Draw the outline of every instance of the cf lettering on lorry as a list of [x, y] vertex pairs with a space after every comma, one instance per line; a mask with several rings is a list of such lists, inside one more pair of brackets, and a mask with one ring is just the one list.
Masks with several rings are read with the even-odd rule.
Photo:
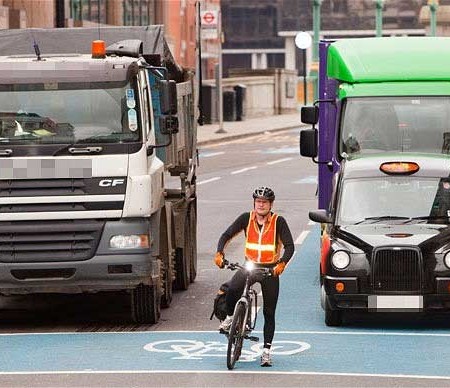
[[[101, 28], [103, 42], [98, 40], [98, 29], [17, 30], [12, 33], [0, 32], [0, 170], [0, 293], [4, 295], [39, 293], [72, 293], [127, 290], [131, 297], [130, 317], [137, 323], [157, 323], [161, 307], [169, 307], [173, 288], [186, 289], [196, 276], [196, 126], [194, 102], [194, 77], [175, 63], [168, 49], [162, 26]], [[166, 182], [170, 174], [175, 181], [169, 190]]]

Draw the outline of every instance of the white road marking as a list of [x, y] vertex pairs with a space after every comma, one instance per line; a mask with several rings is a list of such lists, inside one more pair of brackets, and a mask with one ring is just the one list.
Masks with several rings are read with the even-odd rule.
[[95, 371], [91, 370], [75, 371], [71, 370], [51, 371], [0, 372], [0, 375], [50, 375], [65, 374], [76, 375], [87, 374], [91, 375], [98, 374], [147, 374], [151, 375], [156, 374], [230, 374], [234, 375], [239, 374], [286, 375], [299, 375], [322, 376], [339, 376], [362, 377], [393, 378], [423, 379], [450, 380], [450, 376], [417, 375], [395, 374], [352, 373], [338, 372], [322, 372], [278, 371], [274, 368], [272, 371], [244, 370], [234, 370], [230, 371], [226, 370], [103, 370], [97, 370]]
[[296, 245], [301, 245], [309, 233], [309, 231], [303, 231], [297, 238], [294, 243]]
[[[396, 336], [441, 337], [446, 338], [450, 337], [450, 333], [428, 333], [424, 332], [418, 333], [390, 332], [378, 332], [356, 331], [310, 331], [306, 330], [300, 331], [278, 331], [277, 329], [276, 334], [306, 334], [329, 335], [350, 335], [373, 336]], [[119, 331], [115, 332], [46, 332], [12, 333], [0, 333], [0, 337], [9, 336], [34, 336], [51, 335], [55, 336], [66, 335], [86, 335], [99, 334], [108, 335], [121, 334], [119, 335], [128, 334], [149, 334], [149, 331]], [[162, 333], [166, 334], [181, 333], [189, 334], [190, 333], [217, 333], [217, 330], [177, 330], [171, 331], [165, 330], [150, 332], [156, 334]], [[262, 333], [262, 331], [253, 331], [256, 333]]]
[[207, 183], [208, 183], [219, 180], [222, 178], [220, 177], [213, 177], [215, 178], [211, 178], [203, 181], [197, 182], [197, 185], [201, 185]]
[[311, 220], [308, 222], [308, 224], [309, 226], [314, 225], [317, 223]]
[[249, 167], [238, 170], [231, 172], [231, 175], [242, 173], [247, 171], [256, 169], [258, 167], [256, 166], [253, 166]]
[[202, 155], [201, 151], [200, 153], [200, 157], [204, 158], [216, 156], [221, 155], [226, 153], [223, 151], [220, 152], [215, 152], [207, 153]]
[[272, 165], [280, 163], [287, 161], [289, 161], [293, 159], [292, 157], [288, 157], [290, 158], [285, 158], [272, 161], [268, 162], [267, 161], [267, 165]]

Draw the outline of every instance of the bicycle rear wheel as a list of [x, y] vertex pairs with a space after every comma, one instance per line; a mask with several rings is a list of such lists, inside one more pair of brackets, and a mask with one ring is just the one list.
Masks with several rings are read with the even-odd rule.
[[239, 358], [241, 353], [245, 332], [245, 313], [246, 309], [244, 304], [238, 304], [235, 311], [234, 316], [229, 333], [228, 339], [227, 360], [227, 366], [229, 370], [233, 369], [236, 362]]

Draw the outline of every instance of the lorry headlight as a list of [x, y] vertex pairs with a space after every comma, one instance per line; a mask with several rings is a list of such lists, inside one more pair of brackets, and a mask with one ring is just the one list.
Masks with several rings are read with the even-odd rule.
[[444, 263], [446, 266], [446, 267], [450, 269], [450, 251], [446, 253], [444, 257]]
[[119, 249], [124, 249], [145, 248], [149, 248], [150, 244], [149, 243], [149, 237], [146, 233], [141, 235], [119, 235], [113, 236], [110, 240], [110, 248]]
[[337, 269], [341, 270], [347, 267], [350, 263], [350, 257], [348, 253], [344, 251], [340, 250], [333, 253], [331, 260], [332, 265]]

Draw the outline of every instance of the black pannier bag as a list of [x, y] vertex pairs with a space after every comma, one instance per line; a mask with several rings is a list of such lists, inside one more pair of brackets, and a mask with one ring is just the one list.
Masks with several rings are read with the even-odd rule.
[[214, 299], [213, 311], [210, 317], [210, 320], [212, 320], [214, 316], [221, 321], [222, 321], [226, 318], [227, 314], [226, 303], [226, 296], [229, 286], [226, 282], [220, 286], [220, 287]]

